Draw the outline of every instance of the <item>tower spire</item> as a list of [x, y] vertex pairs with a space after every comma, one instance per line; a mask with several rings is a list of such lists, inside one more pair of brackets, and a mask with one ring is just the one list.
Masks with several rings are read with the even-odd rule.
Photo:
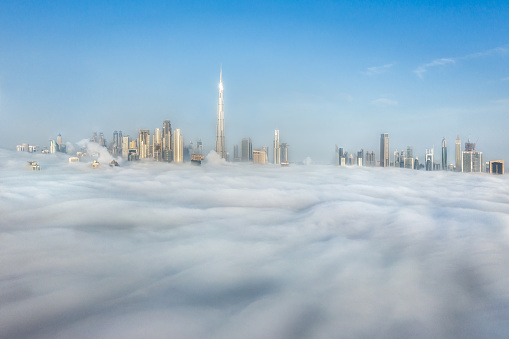
[[216, 133], [216, 153], [220, 155], [224, 160], [226, 157], [225, 141], [224, 126], [224, 106], [223, 95], [222, 72], [222, 66], [221, 64], [220, 71], [219, 96], [218, 103], [218, 119]]

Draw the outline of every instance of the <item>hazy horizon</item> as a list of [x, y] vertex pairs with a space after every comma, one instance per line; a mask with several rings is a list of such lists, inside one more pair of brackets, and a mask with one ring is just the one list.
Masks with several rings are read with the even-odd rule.
[[219, 71], [222, 64], [224, 88], [226, 146], [229, 153], [242, 138], [251, 137], [255, 148], [272, 145], [273, 131], [279, 128], [282, 142], [288, 142], [290, 159], [296, 163], [308, 157], [323, 163], [333, 158], [335, 143], [351, 153], [362, 149], [378, 153], [380, 133], [389, 133], [391, 153], [413, 145], [415, 155], [422, 158], [426, 149], [439, 146], [444, 136], [451, 146], [459, 133], [463, 144], [470, 136], [488, 160], [509, 159], [509, 152], [503, 140], [509, 120], [509, 38], [509, 5], [504, 1], [418, 5], [412, 4], [401, 5], [378, 2], [354, 2], [350, 4], [301, 2], [231, 2], [168, 4], [163, 2], [108, 4], [55, 2], [38, 4], [4, 1], [0, 6], [0, 118], [4, 129], [0, 136], [0, 145], [10, 149], [24, 142], [45, 145], [60, 132], [65, 140], [74, 143], [96, 132], [103, 132], [109, 141], [114, 129], [132, 135], [139, 129], [161, 128], [163, 120], [171, 119], [173, 128], [180, 128], [186, 142], [201, 138], [207, 151], [214, 148], [217, 113]]

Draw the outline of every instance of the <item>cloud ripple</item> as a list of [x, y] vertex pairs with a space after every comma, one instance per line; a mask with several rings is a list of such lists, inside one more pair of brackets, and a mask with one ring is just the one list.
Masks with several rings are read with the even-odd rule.
[[19, 154], [0, 150], [1, 169], [0, 188], [0, 338], [41, 337], [152, 338], [229, 337], [240, 338], [379, 337], [384, 338], [423, 337], [506, 337], [509, 312], [509, 268], [506, 263], [509, 252], [509, 183], [507, 177], [373, 168], [343, 168], [314, 165], [287, 167], [241, 165], [193, 167], [139, 162], [117, 168], [103, 167], [93, 171], [88, 164], [66, 164], [64, 158], [36, 155], [43, 169], [39, 173], [21, 170], [25, 159]]

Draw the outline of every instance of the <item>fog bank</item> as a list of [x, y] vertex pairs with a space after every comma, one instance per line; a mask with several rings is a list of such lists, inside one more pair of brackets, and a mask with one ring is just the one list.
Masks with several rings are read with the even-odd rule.
[[480, 337], [503, 338], [508, 336], [509, 298], [509, 182], [508, 177], [394, 169], [322, 166], [311, 163], [286, 167], [218, 163], [211, 155], [202, 167], [146, 162], [124, 163], [119, 167], [102, 166], [93, 170], [89, 163], [68, 164], [63, 156], [33, 155], [43, 170], [35, 173], [24, 168], [25, 155], [0, 149], [0, 337], [107, 338], [297, 338], [370, 337], [393, 338]]

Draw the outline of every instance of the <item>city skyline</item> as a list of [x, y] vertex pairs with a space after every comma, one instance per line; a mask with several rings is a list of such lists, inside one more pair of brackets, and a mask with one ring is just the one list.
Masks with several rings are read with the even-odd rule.
[[[508, 4], [500, 1], [473, 7], [466, 3], [433, 5], [351, 4], [322, 3], [320, 7], [309, 3], [234, 4], [226, 2], [221, 6], [203, 4], [197, 9], [194, 4], [151, 5], [135, 4], [104, 7], [94, 4], [75, 5], [63, 3], [53, 6], [42, 2], [36, 10], [27, 4], [7, 1], [0, 4], [0, 38], [4, 51], [0, 58], [0, 112], [2, 126], [9, 126], [0, 136], [0, 147], [13, 148], [21, 141], [16, 137], [21, 131], [34, 138], [33, 143], [43, 145], [50, 135], [61, 134], [74, 143], [95, 130], [103, 130], [107, 136], [117, 129], [134, 136], [137, 128], [152, 128], [167, 118], [180, 129], [187, 140], [201, 139], [208, 149], [213, 149], [217, 136], [217, 69], [222, 65], [228, 75], [224, 80], [227, 117], [225, 121], [226, 150], [231, 153], [234, 145], [247, 136], [271, 148], [274, 129], [284, 131], [285, 140], [291, 147], [292, 161], [301, 161], [308, 157], [317, 162], [331, 162], [334, 155], [331, 145], [338, 144], [350, 150], [378, 150], [378, 134], [387, 132], [391, 136], [390, 153], [413, 145], [417, 157], [424, 158], [426, 149], [439, 146], [443, 137], [451, 141], [459, 133], [464, 140], [471, 136], [489, 159], [509, 158], [509, 151], [501, 141], [508, 123], [509, 91]], [[218, 28], [215, 21], [220, 12], [223, 19]], [[312, 143], [302, 135], [314, 135]]]

